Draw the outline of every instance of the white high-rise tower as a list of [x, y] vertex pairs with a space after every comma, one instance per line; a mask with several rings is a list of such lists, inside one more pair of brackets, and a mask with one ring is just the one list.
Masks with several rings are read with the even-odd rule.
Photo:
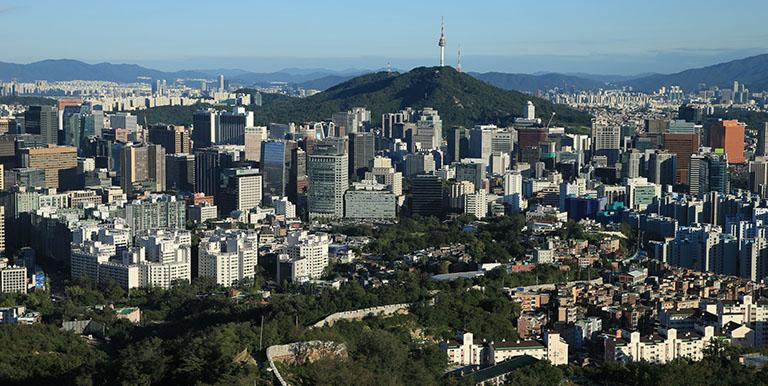
[[444, 25], [444, 21], [441, 17], [441, 33], [438, 45], [440, 48], [440, 67], [442, 67], [445, 65], [444, 63], [445, 53], [444, 55], [445, 47], [445, 42]]

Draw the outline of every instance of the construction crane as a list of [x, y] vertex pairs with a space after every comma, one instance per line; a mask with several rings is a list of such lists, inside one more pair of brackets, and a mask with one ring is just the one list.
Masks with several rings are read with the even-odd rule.
[[553, 119], [556, 114], [555, 112], [552, 112], [551, 116], [546, 126], [545, 125], [545, 129], [548, 129]]

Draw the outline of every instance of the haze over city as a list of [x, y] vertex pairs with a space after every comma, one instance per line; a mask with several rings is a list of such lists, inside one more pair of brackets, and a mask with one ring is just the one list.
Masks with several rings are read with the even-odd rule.
[[[425, 2], [391, 1], [382, 6], [375, 2], [337, 1], [329, 3], [310, 1], [261, 2], [243, 1], [168, 1], [133, 1], [129, 2], [79, 1], [75, 4], [53, 0], [23, 1], [3, 0], [0, 4], [0, 31], [5, 41], [2, 61], [23, 63], [52, 58], [70, 58], [90, 62], [134, 63], [167, 71], [199, 69], [232, 68], [262, 72], [285, 68], [380, 69], [390, 60], [394, 67], [404, 69], [435, 64], [433, 52], [441, 15], [446, 18], [449, 63], [454, 64], [458, 44], [462, 46], [464, 66], [472, 71], [532, 72], [576, 72], [629, 75], [652, 72], [669, 73], [767, 52], [768, 35], [762, 27], [768, 4], [758, 0], [738, 1], [738, 6], [725, 7], [718, 1], [545, 1], [486, 1], [470, 4], [460, 1]], [[733, 28], [717, 28], [706, 20], [728, 21]], [[27, 28], [29, 19], [35, 19], [35, 28]]]

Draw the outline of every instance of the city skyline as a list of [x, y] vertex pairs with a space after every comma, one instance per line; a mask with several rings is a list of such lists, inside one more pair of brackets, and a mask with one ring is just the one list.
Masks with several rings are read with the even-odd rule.
[[[81, 2], [78, 7], [45, 0], [34, 4], [4, 0], [0, 5], [0, 33], [8, 37], [6, 62], [26, 63], [53, 58], [69, 58], [90, 62], [133, 63], [166, 71], [227, 68], [266, 72], [287, 68], [380, 69], [391, 63], [394, 68], [408, 69], [419, 66], [438, 64], [438, 46], [441, 16], [445, 18], [446, 38], [446, 64], [456, 66], [458, 46], [462, 46], [462, 64], [468, 71], [535, 72], [577, 72], [630, 75], [652, 72], [668, 73], [767, 52], [768, 47], [757, 42], [767, 35], [759, 29], [759, 16], [768, 10], [768, 4], [750, 0], [743, 7], [722, 9], [713, 1], [664, 3], [656, 1], [639, 4], [623, 1], [606, 4], [596, 1], [574, 3], [514, 4], [492, 1], [466, 9], [457, 2], [411, 4], [395, 0], [383, 11], [353, 3], [317, 4], [302, 2], [257, 5], [240, 2], [228, 2], [219, 9], [227, 22], [218, 21], [209, 7], [197, 1], [187, 2], [183, 8], [172, 4], [157, 4], [141, 1], [124, 4]], [[699, 21], [713, 19], [738, 20], [740, 27], [726, 30], [707, 28]], [[67, 30], [66, 42], [50, 37], [60, 30]], [[693, 6], [697, 9], [696, 19], [681, 17]], [[25, 21], [37, 17], [37, 28], [28, 28]], [[288, 19], [271, 18], [267, 15], [290, 15]], [[119, 28], [114, 23], [116, 13], [122, 18]]]

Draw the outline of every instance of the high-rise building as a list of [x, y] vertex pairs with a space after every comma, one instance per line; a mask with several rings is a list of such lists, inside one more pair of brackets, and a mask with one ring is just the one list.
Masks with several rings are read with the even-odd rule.
[[266, 126], [258, 126], [254, 127], [246, 127], [244, 136], [245, 154], [245, 160], [260, 161], [261, 159], [261, 150], [263, 141], [267, 140], [268, 134]]
[[39, 136], [42, 143], [56, 145], [58, 142], [58, 112], [56, 106], [29, 106], [24, 115], [24, 129], [25, 133]]
[[694, 196], [701, 197], [710, 191], [728, 195], [729, 191], [728, 162], [725, 155], [706, 151], [702, 152], [691, 156], [689, 168], [689, 193]]
[[418, 143], [421, 150], [428, 150], [437, 149], [440, 147], [442, 140], [442, 121], [437, 110], [430, 108], [424, 108], [411, 117], [416, 125], [416, 131], [413, 135], [413, 142]]
[[[466, 152], [468, 148], [468, 141], [466, 137], [466, 133], [464, 127], [453, 127], [448, 130], [447, 137], [447, 150], [445, 156], [445, 164], [449, 165], [455, 162], [460, 162], [461, 158], [467, 155]], [[464, 147], [464, 151], [462, 151], [462, 146]]]
[[165, 191], [166, 178], [165, 151], [161, 145], [149, 144], [129, 144], [121, 149], [121, 163], [120, 176], [121, 186], [124, 192], [128, 193], [132, 192], [135, 185], [141, 185], [142, 189], [157, 192]]
[[374, 133], [370, 132], [356, 132], [349, 134], [349, 173], [361, 176], [371, 168], [373, 160], [375, 156], [375, 140]]
[[414, 177], [412, 182], [411, 211], [412, 215], [419, 215], [425, 217], [434, 216], [440, 218], [443, 214], [443, 191], [442, 182], [438, 176], [434, 175], [422, 174]]
[[0, 206], [0, 255], [4, 255], [6, 247], [5, 238], [5, 208], [4, 206]]
[[288, 196], [288, 188], [290, 175], [291, 161], [291, 150], [296, 147], [296, 143], [292, 141], [280, 140], [262, 142], [260, 167], [263, 174], [264, 182], [263, 191], [265, 199], [274, 196]]
[[328, 234], [322, 233], [311, 234], [306, 231], [297, 231], [289, 234], [286, 240], [286, 251], [292, 262], [292, 281], [303, 281], [311, 279], [318, 279], [322, 277], [323, 273], [329, 262], [329, 247], [331, 239]]
[[325, 145], [321, 148], [319, 144], [314, 153], [310, 155], [307, 163], [308, 179], [307, 201], [310, 219], [325, 217], [340, 218], [344, 217], [344, 194], [348, 187], [348, 159], [347, 154], [338, 151], [338, 147]]
[[356, 107], [346, 112], [340, 112], [332, 114], [332, 120], [337, 131], [334, 136], [344, 137], [348, 134], [362, 131], [366, 131], [370, 124], [371, 119], [371, 115], [370, 111], [362, 107]]
[[380, 184], [374, 180], [363, 180], [362, 182], [354, 183], [352, 188], [345, 193], [345, 218], [358, 219], [378, 220], [385, 219], [394, 219], [397, 215], [397, 197], [389, 190], [387, 185]]
[[633, 149], [622, 154], [622, 176], [625, 178], [635, 178], [640, 177], [641, 171], [643, 168], [643, 164], [644, 159], [643, 157], [643, 153]]
[[593, 143], [592, 147], [595, 155], [608, 157], [608, 163], [611, 165], [618, 161], [619, 151], [621, 147], [621, 127], [599, 120], [595, 120], [592, 125], [592, 136]]
[[524, 113], [524, 119], [529, 120], [534, 120], [535, 118], [535, 106], [531, 101], [527, 101], [526, 107]]
[[649, 181], [661, 185], [666, 185], [670, 186], [676, 184], [677, 155], [667, 151], [662, 151], [656, 150], [650, 154], [647, 164]]
[[166, 154], [191, 154], [191, 146], [189, 129], [183, 126], [163, 125], [151, 125], [149, 129], [149, 142], [162, 146], [165, 150]]
[[193, 125], [191, 137], [192, 137], [193, 145], [194, 149], [202, 148], [206, 148], [216, 143], [216, 139], [217, 121], [218, 117], [216, 112], [210, 109], [195, 112], [193, 115]]
[[166, 154], [166, 189], [181, 192], [194, 192], [195, 188], [195, 156], [191, 154]]
[[222, 184], [219, 190], [219, 196], [216, 201], [223, 214], [228, 214], [233, 211], [247, 211], [259, 207], [262, 201], [263, 196], [262, 191], [262, 176], [257, 169], [243, 168], [230, 168], [222, 171]]
[[755, 160], [750, 162], [749, 166], [751, 186], [751, 190], [764, 198], [768, 198], [768, 158], [763, 156], [761, 157], [755, 157]]
[[176, 200], [177, 197], [163, 194], [156, 195], [152, 194], [147, 199], [139, 200], [135, 200], [125, 205], [125, 210], [126, 222], [131, 229], [134, 235], [149, 229], [160, 228], [184, 229], [186, 225], [186, 209], [185, 202]]
[[218, 76], [218, 92], [223, 93], [226, 91], [225, 80], [223, 73]]
[[756, 144], [755, 156], [768, 156], [768, 121], [763, 126], [758, 128], [757, 145]]
[[392, 165], [392, 160], [385, 157], [378, 156], [374, 158], [372, 171], [366, 173], [364, 178], [368, 180], [372, 179], [381, 184], [387, 185], [393, 194], [398, 197], [402, 196], [402, 172], [396, 172], [394, 167]]
[[697, 153], [699, 149], [699, 143], [700, 139], [698, 134], [679, 134], [663, 133], [664, 149], [671, 153], [676, 154], [677, 158], [676, 180], [676, 184], [682, 184], [687, 185], [688, 181], [689, 163], [691, 155]]
[[223, 286], [232, 286], [247, 280], [252, 280], [255, 276], [258, 259], [258, 233], [240, 230], [230, 230], [218, 229], [207, 233], [200, 241], [198, 256], [198, 276], [203, 277], [209, 277], [215, 279], [216, 283]]
[[215, 140], [217, 144], [229, 144], [244, 145], [246, 128], [254, 126], [254, 117], [252, 111], [246, 111], [244, 107], [236, 107], [230, 112], [225, 112], [218, 114], [216, 122], [216, 136]]
[[64, 146], [49, 145], [43, 148], [26, 148], [20, 149], [21, 163], [23, 167], [28, 168], [43, 169], [45, 172], [45, 187], [66, 190], [72, 187], [76, 181], [77, 167], [77, 148]]
[[735, 120], [723, 120], [714, 122], [709, 125], [709, 142], [711, 147], [715, 149], [722, 148], [731, 164], [740, 164], [746, 161], [744, 153], [745, 143], [745, 124]]

